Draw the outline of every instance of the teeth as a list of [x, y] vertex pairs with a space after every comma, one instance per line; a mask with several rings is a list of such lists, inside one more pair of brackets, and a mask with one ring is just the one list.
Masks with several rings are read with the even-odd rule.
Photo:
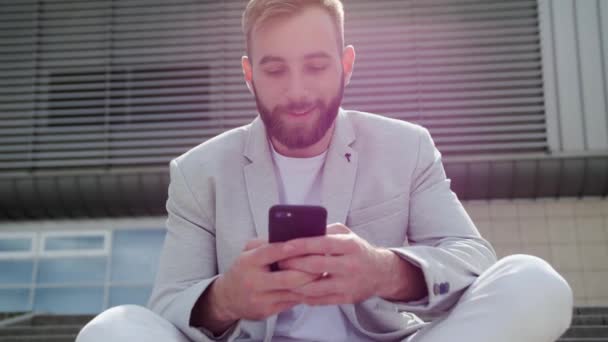
[[312, 110], [312, 107], [308, 109], [303, 111], [294, 111], [294, 113], [299, 114], [303, 114], [308, 112]]

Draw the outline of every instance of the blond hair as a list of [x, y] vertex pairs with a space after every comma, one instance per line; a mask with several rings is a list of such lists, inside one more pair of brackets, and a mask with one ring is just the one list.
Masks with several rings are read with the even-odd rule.
[[242, 17], [242, 27], [246, 40], [246, 50], [248, 55], [250, 55], [250, 41], [252, 32], [256, 26], [260, 25], [272, 19], [282, 17], [289, 17], [295, 15], [305, 8], [311, 6], [317, 6], [325, 10], [331, 17], [337, 32], [338, 44], [339, 51], [341, 52], [344, 44], [344, 13], [343, 6], [340, 0], [250, 0], [247, 5]]

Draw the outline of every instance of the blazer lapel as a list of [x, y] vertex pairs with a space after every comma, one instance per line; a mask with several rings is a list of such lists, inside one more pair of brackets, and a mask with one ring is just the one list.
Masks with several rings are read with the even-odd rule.
[[278, 187], [272, 159], [265, 130], [263, 123], [258, 116], [252, 123], [245, 148], [244, 155], [252, 162], [244, 167], [244, 172], [248, 198], [258, 238], [268, 239], [268, 214], [269, 208], [279, 202]]
[[352, 123], [341, 108], [340, 112], [336, 120], [336, 125], [333, 138], [328, 151], [323, 171], [321, 183], [321, 197], [322, 205], [328, 210], [328, 224], [335, 223], [345, 223], [350, 206], [355, 182], [358, 162], [358, 154], [350, 145], [356, 140]]

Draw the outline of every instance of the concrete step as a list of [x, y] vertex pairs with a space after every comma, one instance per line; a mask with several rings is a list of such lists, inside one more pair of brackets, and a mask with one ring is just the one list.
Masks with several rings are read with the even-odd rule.
[[29, 324], [34, 326], [51, 325], [77, 325], [84, 326], [96, 316], [92, 315], [50, 315], [46, 314], [44, 315], [37, 315], [33, 318]]
[[572, 326], [591, 325], [608, 325], [608, 315], [577, 315], [579, 316], [574, 316], [572, 322]]
[[77, 334], [82, 326], [80, 325], [64, 325], [52, 326], [17, 326], [5, 327], [0, 330], [0, 337], [13, 336], [45, 336], [66, 335]]
[[[80, 329], [87, 323], [94, 318], [94, 315], [56, 315], [40, 314], [20, 321], [6, 327], [0, 327], [0, 342], [73, 342]], [[574, 314], [571, 327], [557, 342], [608, 342], [608, 307], [579, 307], [574, 309]]]
[[595, 307], [591, 306], [589, 307], [575, 307], [574, 310], [574, 315], [608, 315], [608, 307]]
[[44, 336], [38, 336], [34, 335], [28, 336], [8, 336], [0, 337], [0, 342], [74, 342], [76, 338], [77, 334], [72, 334], [68, 335], [64, 335]]
[[573, 326], [569, 328], [563, 336], [564, 337], [597, 337], [608, 338], [608, 326], [604, 325], [591, 325], [589, 326]]

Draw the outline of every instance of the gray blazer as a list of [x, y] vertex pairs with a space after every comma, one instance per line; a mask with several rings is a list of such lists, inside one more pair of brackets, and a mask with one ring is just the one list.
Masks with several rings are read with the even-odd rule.
[[[341, 109], [336, 121], [336, 127], [322, 173], [322, 204], [328, 211], [328, 223], [341, 222], [361, 237], [378, 246], [387, 247], [422, 269], [428, 290], [428, 297], [415, 303], [394, 302], [375, 297], [357, 304], [340, 305], [341, 310], [356, 330], [374, 340], [383, 341], [402, 340], [425, 324], [421, 317], [430, 317], [444, 313], [452, 307], [466, 288], [497, 259], [489, 243], [483, 239], [450, 187], [441, 162], [441, 157], [426, 129], [416, 125], [371, 114]], [[190, 313], [196, 301], [218, 274], [226, 271], [244, 248], [247, 241], [256, 237], [267, 238], [268, 209], [278, 202], [278, 190], [265, 128], [259, 116], [251, 124], [228, 131], [192, 149], [170, 163], [167, 232], [154, 288], [149, 303], [150, 308], [173, 323], [193, 341], [214, 341], [206, 330], [189, 326]], [[242, 320], [218, 339], [232, 341], [270, 341], [276, 320], [276, 315], [262, 321]]]

